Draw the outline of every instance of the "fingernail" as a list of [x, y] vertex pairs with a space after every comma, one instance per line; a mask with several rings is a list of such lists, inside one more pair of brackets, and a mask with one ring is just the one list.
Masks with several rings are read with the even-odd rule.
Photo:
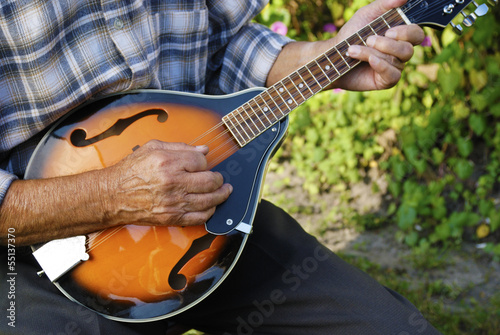
[[385, 35], [385, 36], [389, 38], [396, 39], [397, 37], [397, 32], [393, 30], [388, 30]]
[[376, 37], [374, 36], [370, 36], [366, 41], [367, 46], [372, 47], [375, 45]]
[[208, 150], [208, 146], [206, 145], [199, 145], [195, 147], [197, 150], [202, 151]]
[[349, 56], [354, 57], [360, 56], [361, 50], [360, 46], [356, 45], [351, 45], [348, 49]]

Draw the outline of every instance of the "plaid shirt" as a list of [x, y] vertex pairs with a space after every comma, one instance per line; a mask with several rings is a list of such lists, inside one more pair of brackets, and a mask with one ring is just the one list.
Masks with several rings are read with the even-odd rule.
[[263, 86], [268, 72], [281, 49], [289, 40], [259, 25], [248, 22], [265, 6], [266, 0], [170, 0], [128, 1], [94, 0], [0, 0], [0, 204], [12, 180], [22, 177], [31, 154], [47, 127], [63, 115], [90, 98], [138, 88], [156, 88], [210, 94], [230, 93], [254, 86]]

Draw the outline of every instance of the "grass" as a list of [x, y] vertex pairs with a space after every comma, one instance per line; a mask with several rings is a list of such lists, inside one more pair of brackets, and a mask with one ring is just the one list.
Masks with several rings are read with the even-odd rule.
[[[440, 281], [434, 281], [428, 277], [421, 281], [417, 285], [403, 274], [398, 273], [392, 270], [373, 263], [366, 259], [347, 255], [339, 253], [340, 256], [353, 265], [361, 269], [369, 274], [382, 284], [398, 292], [410, 300], [435, 327], [444, 334], [449, 335], [489, 335], [500, 334], [500, 292], [496, 293], [485, 302], [479, 302], [472, 298], [461, 298], [464, 292], [458, 289], [445, 284]], [[425, 269], [422, 269], [422, 276], [425, 277]]]

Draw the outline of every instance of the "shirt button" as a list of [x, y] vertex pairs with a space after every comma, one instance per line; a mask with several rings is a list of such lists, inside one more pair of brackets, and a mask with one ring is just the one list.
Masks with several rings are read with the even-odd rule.
[[124, 25], [123, 21], [120, 19], [115, 19], [114, 22], [114, 27], [118, 30], [122, 29]]

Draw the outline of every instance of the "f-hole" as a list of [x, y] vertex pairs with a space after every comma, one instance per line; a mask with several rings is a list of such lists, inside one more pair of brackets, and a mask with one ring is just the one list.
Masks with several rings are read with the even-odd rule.
[[106, 130], [102, 133], [96, 136], [86, 140], [87, 134], [86, 130], [80, 129], [75, 129], [71, 134], [70, 139], [72, 144], [77, 147], [83, 147], [91, 145], [97, 142], [113, 136], [118, 136], [128, 127], [135, 122], [142, 118], [153, 115], [157, 115], [158, 122], [163, 123], [167, 121], [168, 115], [166, 111], [162, 109], [150, 109], [135, 115], [128, 118], [122, 119], [117, 120], [110, 128]]
[[217, 236], [212, 234], [207, 234], [195, 240], [194, 239], [188, 251], [184, 255], [176, 264], [172, 269], [169, 276], [168, 281], [169, 285], [175, 290], [180, 290], [184, 288], [187, 284], [187, 280], [184, 275], [179, 273], [183, 266], [199, 253], [207, 249], [209, 249], [213, 241]]

